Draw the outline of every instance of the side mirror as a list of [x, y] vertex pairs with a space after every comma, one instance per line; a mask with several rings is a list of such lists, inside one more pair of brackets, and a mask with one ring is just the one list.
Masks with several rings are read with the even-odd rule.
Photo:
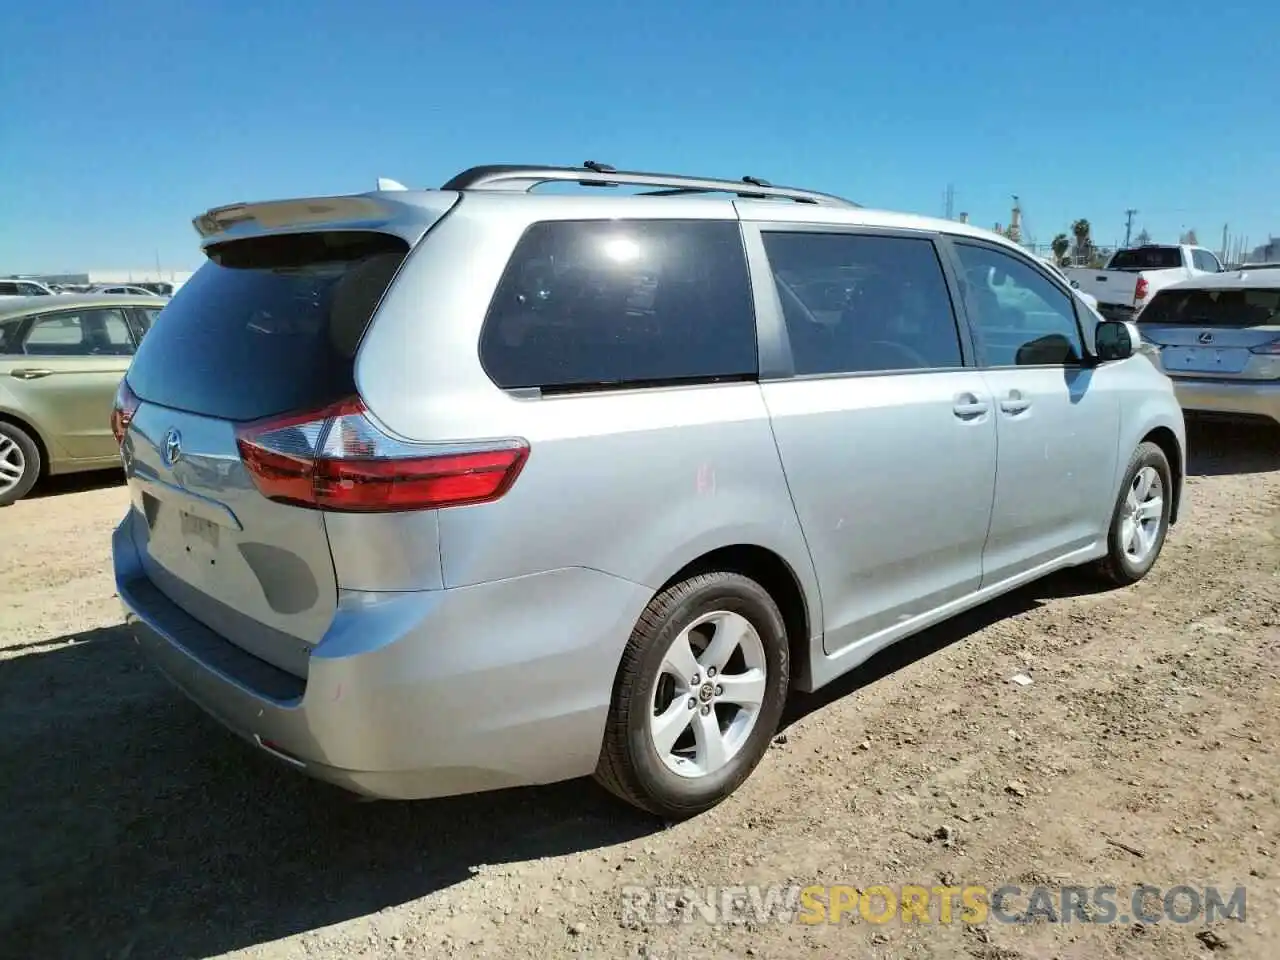
[[1135, 353], [1135, 340], [1129, 325], [1125, 322], [1104, 320], [1095, 327], [1095, 354], [1099, 362], [1103, 362], [1127, 359]]

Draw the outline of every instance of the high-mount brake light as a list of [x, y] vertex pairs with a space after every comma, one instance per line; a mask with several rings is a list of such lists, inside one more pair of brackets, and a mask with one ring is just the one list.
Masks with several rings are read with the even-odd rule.
[[129, 426], [140, 404], [140, 400], [129, 387], [126, 381], [122, 379], [117, 389], [110, 417], [110, 424], [112, 432], [118, 445], [122, 444]]
[[530, 452], [526, 442], [517, 439], [458, 444], [410, 443], [391, 438], [374, 423], [360, 399], [354, 397], [314, 411], [272, 417], [237, 427], [237, 444], [243, 463], [260, 492], [271, 500], [324, 510], [343, 512], [387, 512], [431, 509], [491, 502], [506, 494], [520, 473]]

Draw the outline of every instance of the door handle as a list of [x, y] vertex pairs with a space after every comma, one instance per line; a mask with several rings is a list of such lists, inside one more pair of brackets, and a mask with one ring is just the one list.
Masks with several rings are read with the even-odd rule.
[[1007, 414], [1015, 415], [1023, 412], [1031, 406], [1031, 401], [1023, 396], [1018, 390], [1011, 390], [1007, 398], [1000, 401], [1000, 409]]
[[957, 417], [966, 420], [974, 419], [986, 413], [989, 409], [989, 405], [971, 393], [965, 393], [957, 396], [954, 401], [953, 411]]
[[41, 378], [53, 374], [54, 370], [43, 368], [19, 368], [11, 371], [11, 376], [17, 379], [24, 380], [29, 380]]

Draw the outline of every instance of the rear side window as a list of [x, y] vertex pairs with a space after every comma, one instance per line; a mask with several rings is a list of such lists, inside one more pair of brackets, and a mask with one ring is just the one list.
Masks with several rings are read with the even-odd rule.
[[740, 231], [736, 223], [713, 221], [546, 221], [531, 226], [520, 240], [497, 289], [481, 334], [480, 357], [486, 372], [500, 388], [563, 389], [754, 378], [758, 368], [754, 309]]
[[1137, 272], [1148, 270], [1177, 268], [1183, 266], [1181, 250], [1177, 247], [1156, 247], [1152, 246], [1119, 251], [1112, 257], [1107, 266], [1108, 270]]
[[1191, 325], [1242, 328], [1261, 326], [1280, 325], [1280, 287], [1247, 289], [1236, 288], [1219, 290], [1183, 290], [1167, 289], [1159, 292], [1139, 315], [1139, 324], [1187, 324]]
[[61, 356], [87, 357], [92, 356], [127, 356], [133, 353], [133, 344], [124, 313], [121, 309], [100, 308], [78, 311], [68, 311], [40, 316], [33, 320], [25, 338], [22, 351], [25, 355], [54, 357]]
[[1208, 272], [1221, 272], [1221, 267], [1215, 256], [1208, 251], [1199, 249], [1192, 251], [1193, 263], [1196, 269]]
[[930, 239], [812, 232], [765, 232], [763, 236], [789, 336], [795, 372], [799, 375], [870, 372], [960, 367], [963, 362], [956, 320], [943, 272], [933, 243]]
[[8, 319], [0, 319], [0, 354], [20, 354], [22, 350], [22, 345], [20, 341], [20, 334], [25, 321], [24, 317]]
[[354, 356], [370, 318], [407, 252], [407, 245], [397, 238], [370, 232], [329, 232], [247, 239], [213, 245], [206, 251], [210, 258], [163, 308], [163, 318], [147, 332], [128, 375], [129, 385], [141, 399], [204, 415], [238, 421], [319, 407], [354, 393]]

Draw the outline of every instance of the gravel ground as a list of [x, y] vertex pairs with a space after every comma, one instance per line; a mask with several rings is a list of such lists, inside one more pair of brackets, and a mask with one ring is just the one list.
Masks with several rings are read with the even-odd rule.
[[[61, 481], [0, 514], [0, 784], [0, 955], [50, 958], [313, 957], [840, 957], [1104, 960], [1113, 957], [1275, 957], [1280, 927], [1280, 433], [1205, 427], [1194, 430], [1189, 506], [1151, 577], [1132, 589], [1100, 593], [1079, 575], [1057, 576], [894, 647], [828, 691], [795, 702], [785, 731], [743, 790], [708, 815], [670, 828], [624, 809], [587, 782], [418, 804], [361, 803], [274, 765], [223, 732], [141, 664], [122, 630], [109, 572], [109, 533], [128, 501], [116, 477]], [[1138, 923], [872, 923], [853, 912], [838, 923], [710, 923], [694, 910], [712, 885], [921, 885], [1116, 886], [1123, 915], [1130, 887], [1247, 888], [1245, 920]], [[621, 891], [628, 885], [675, 886], [692, 923], [626, 914]]]

